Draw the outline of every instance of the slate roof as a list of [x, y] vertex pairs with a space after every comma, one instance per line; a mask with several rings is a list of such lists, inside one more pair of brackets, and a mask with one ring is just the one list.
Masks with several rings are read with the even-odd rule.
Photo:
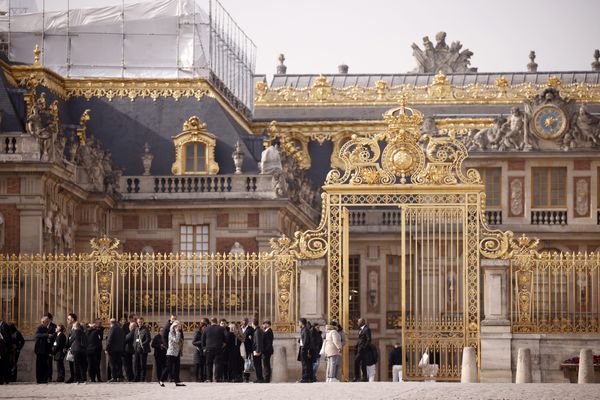
[[[545, 83], [550, 76], [556, 76], [565, 84], [580, 82], [591, 84], [600, 84], [600, 72], [584, 71], [542, 71], [537, 73], [525, 72], [462, 73], [446, 75], [451, 85], [460, 86], [477, 83], [493, 85], [495, 78], [505, 77], [511, 85], [526, 83]], [[407, 74], [323, 74], [334, 87], [344, 87], [359, 86], [370, 87], [375, 86], [375, 82], [382, 80], [387, 82], [389, 86], [394, 86], [407, 84], [411, 85], [422, 86], [432, 83], [435, 75], [431, 74], [405, 73]], [[286, 75], [273, 75], [270, 86], [274, 88], [279, 87], [286, 87], [299, 88], [310, 87], [319, 74], [286, 74]]]

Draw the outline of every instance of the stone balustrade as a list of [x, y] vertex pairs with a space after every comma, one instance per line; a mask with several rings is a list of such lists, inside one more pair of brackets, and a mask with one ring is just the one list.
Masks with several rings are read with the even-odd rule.
[[536, 209], [531, 211], [531, 225], [567, 225], [567, 209]]
[[485, 212], [487, 223], [490, 225], [501, 225], [502, 223], [502, 210], [496, 209], [489, 209], [485, 211]]
[[40, 152], [39, 145], [36, 139], [29, 134], [13, 133], [2, 133], [0, 136], [0, 161], [5, 162], [16, 161], [14, 162], [23, 161], [40, 161]]
[[272, 175], [194, 175], [192, 176], [122, 176], [120, 180], [119, 191], [125, 200], [163, 199], [190, 198], [257, 198], [272, 199], [277, 197], [273, 187]]

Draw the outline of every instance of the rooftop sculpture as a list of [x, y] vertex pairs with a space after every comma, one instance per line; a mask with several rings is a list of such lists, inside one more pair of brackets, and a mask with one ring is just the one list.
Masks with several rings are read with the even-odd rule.
[[450, 46], [445, 43], [446, 32], [440, 32], [436, 34], [436, 45], [434, 46], [427, 35], [423, 39], [424, 50], [414, 43], [412, 44], [413, 54], [417, 62], [417, 67], [412, 71], [418, 73], [436, 73], [441, 71], [446, 74], [451, 73], [476, 72], [478, 69], [469, 67], [470, 63], [470, 58], [474, 53], [467, 49], [461, 51], [463, 45], [458, 41], [452, 42]]

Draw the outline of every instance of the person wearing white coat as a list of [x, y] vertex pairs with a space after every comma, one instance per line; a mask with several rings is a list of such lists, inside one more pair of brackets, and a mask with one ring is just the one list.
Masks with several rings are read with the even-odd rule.
[[341, 337], [338, 331], [336, 322], [332, 320], [332, 324], [326, 325], [326, 335], [323, 347], [323, 352], [327, 360], [326, 382], [339, 382], [338, 378], [341, 367], [341, 357], [342, 344]]

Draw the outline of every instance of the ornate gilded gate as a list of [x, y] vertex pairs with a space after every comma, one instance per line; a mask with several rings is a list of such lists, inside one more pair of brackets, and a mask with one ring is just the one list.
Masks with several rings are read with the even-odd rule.
[[[421, 135], [422, 114], [403, 105], [385, 113], [384, 118], [388, 125], [384, 132], [367, 137], [354, 137], [341, 147], [339, 156], [344, 164], [343, 170], [331, 169], [323, 187], [323, 212], [318, 229], [297, 233], [294, 241], [284, 236], [272, 244], [276, 252], [290, 252], [301, 258], [317, 258], [328, 256], [328, 316], [342, 320], [343, 326], [348, 327], [348, 271], [349, 239], [348, 210], [354, 207], [398, 207], [401, 211], [402, 273], [402, 316], [401, 321], [403, 349], [406, 356], [404, 374], [407, 379], [429, 379], [430, 368], [419, 368], [419, 360], [426, 351], [436, 371], [434, 380], [460, 380], [460, 366], [463, 346], [473, 346], [479, 353], [480, 313], [480, 256], [495, 257], [505, 254], [512, 234], [489, 230], [485, 220], [485, 192], [479, 173], [473, 169], [463, 172], [462, 163], [467, 156], [467, 149], [451, 133], [446, 136]], [[346, 348], [345, 365], [349, 362]]]

